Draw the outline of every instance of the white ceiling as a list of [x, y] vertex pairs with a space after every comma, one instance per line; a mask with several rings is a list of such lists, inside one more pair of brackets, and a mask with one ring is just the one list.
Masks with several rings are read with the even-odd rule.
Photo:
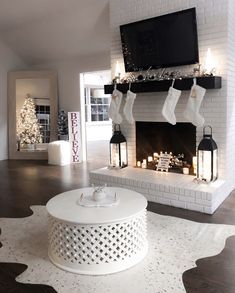
[[109, 51], [110, 46], [109, 25], [109, 8], [108, 4], [109, 0], [0, 0], [0, 33], [1, 39], [25, 61], [29, 63], [43, 63], [48, 61], [68, 59], [97, 54]]

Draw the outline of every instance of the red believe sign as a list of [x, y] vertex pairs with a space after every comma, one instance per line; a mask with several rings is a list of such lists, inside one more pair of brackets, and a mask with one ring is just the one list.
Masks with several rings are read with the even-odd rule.
[[78, 112], [68, 112], [68, 117], [69, 135], [69, 139], [71, 146], [71, 156], [72, 156], [71, 160], [73, 163], [80, 162], [81, 141], [80, 128], [80, 113]]

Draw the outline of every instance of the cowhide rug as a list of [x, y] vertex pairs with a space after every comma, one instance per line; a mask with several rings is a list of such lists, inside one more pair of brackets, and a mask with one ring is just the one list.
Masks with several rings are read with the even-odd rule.
[[187, 270], [194, 267], [196, 260], [214, 255], [219, 254], [224, 247], [226, 239], [230, 236], [235, 234], [235, 226], [212, 224], [204, 224], [167, 216], [163, 216], [150, 212], [147, 213], [148, 217], [148, 230], [149, 252], [145, 259], [137, 265], [127, 270], [115, 274], [100, 276], [93, 276], [73, 274], [62, 270], [53, 265], [50, 261], [47, 254], [47, 225], [48, 221], [45, 206], [32, 206], [33, 215], [25, 218], [4, 218], [0, 219], [0, 227], [2, 231], [1, 235], [0, 262], [24, 263], [28, 265], [28, 269], [16, 278], [18, 282], [40, 284], [46, 284], [51, 286], [60, 293], [106, 293], [110, 292], [115, 293], [133, 292], [138, 293], [176, 293], [185, 292], [184, 286], [182, 280], [182, 274]]

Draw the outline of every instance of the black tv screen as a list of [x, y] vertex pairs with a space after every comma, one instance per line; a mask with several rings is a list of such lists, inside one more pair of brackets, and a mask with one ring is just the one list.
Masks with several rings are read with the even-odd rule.
[[120, 30], [125, 67], [126, 72], [145, 70], [150, 68], [155, 69], [190, 64], [199, 63], [196, 15], [196, 9], [194, 8], [185, 10], [144, 20], [119, 26]]

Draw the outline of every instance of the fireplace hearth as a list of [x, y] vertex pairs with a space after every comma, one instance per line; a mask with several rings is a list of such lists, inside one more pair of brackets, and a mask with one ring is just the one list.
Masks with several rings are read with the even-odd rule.
[[192, 167], [193, 158], [196, 154], [196, 127], [190, 123], [177, 123], [176, 125], [172, 125], [166, 122], [146, 122], [136, 121], [136, 160], [138, 163], [139, 167], [145, 167], [145, 161], [147, 169], [157, 170], [159, 159], [162, 154], [170, 157], [169, 162], [169, 170], [167, 167], [168, 172], [180, 173], [184, 173], [185, 168], [188, 168], [190, 174], [194, 174], [193, 165]]

